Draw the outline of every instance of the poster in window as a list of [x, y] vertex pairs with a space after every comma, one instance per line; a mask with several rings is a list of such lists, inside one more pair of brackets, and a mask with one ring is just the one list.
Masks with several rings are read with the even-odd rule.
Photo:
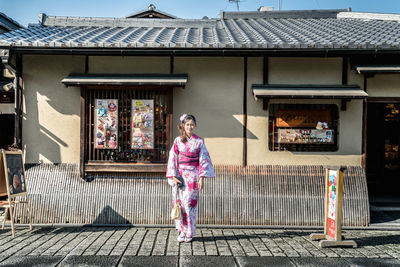
[[146, 99], [147, 100], [132, 99], [132, 116], [131, 120], [132, 130], [132, 141], [131, 143], [132, 149], [154, 149], [154, 101]]
[[317, 130], [319, 129], [278, 129], [278, 143], [306, 144], [334, 144], [334, 139], [333, 130], [325, 129]]
[[94, 131], [95, 135], [95, 149], [116, 149], [118, 146], [118, 99], [95, 99], [95, 127]]

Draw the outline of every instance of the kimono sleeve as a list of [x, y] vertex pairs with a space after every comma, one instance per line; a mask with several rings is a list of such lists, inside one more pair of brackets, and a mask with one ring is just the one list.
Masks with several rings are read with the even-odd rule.
[[167, 178], [178, 177], [179, 177], [179, 174], [177, 166], [177, 160], [179, 151], [178, 148], [177, 139], [175, 139], [173, 145], [170, 150], [169, 155], [167, 167], [166, 176]]
[[206, 148], [205, 144], [203, 139], [200, 147], [199, 164], [199, 177], [215, 177], [215, 175], [211, 160], [209, 153]]

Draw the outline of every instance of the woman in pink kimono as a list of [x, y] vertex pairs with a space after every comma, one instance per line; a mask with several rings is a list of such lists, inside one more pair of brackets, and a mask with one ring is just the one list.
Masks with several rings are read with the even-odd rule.
[[176, 138], [170, 151], [166, 175], [168, 182], [172, 187], [173, 197], [174, 202], [177, 201], [181, 204], [182, 210], [182, 220], [175, 220], [175, 226], [179, 233], [178, 242], [190, 242], [195, 234], [196, 230], [197, 205], [198, 203], [199, 191], [203, 189], [204, 177], [215, 177], [214, 171], [209, 154], [204, 144], [204, 140], [193, 132], [196, 126], [196, 118], [192, 115], [183, 114], [180, 118], [180, 124], [178, 127], [180, 132], [180, 136]]

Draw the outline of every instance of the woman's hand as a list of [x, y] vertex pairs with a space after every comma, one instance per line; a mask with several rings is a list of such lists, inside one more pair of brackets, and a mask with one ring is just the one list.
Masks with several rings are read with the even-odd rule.
[[200, 192], [203, 188], [204, 184], [204, 177], [200, 177], [198, 184], [198, 188]]
[[183, 183], [178, 179], [175, 177], [173, 177], [173, 180], [175, 184], [175, 187], [178, 187], [178, 183], [182, 184], [180, 183]]

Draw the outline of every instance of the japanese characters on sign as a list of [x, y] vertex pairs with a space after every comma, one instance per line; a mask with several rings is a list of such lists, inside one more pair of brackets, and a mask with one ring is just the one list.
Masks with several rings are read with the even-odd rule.
[[320, 130], [316, 129], [278, 129], [278, 143], [283, 143], [304, 144], [308, 144], [312, 143], [319, 144], [333, 144], [334, 142], [333, 130], [329, 130], [323, 129]]
[[144, 100], [132, 99], [132, 116], [131, 121], [132, 131], [131, 129], [132, 136], [132, 140], [131, 145], [132, 149], [154, 149], [154, 100]]
[[95, 149], [116, 149], [118, 146], [118, 99], [96, 99], [95, 102]]
[[327, 233], [330, 237], [335, 238], [336, 220], [336, 206], [338, 205], [337, 200], [337, 191], [338, 175], [338, 171], [334, 170], [329, 170], [328, 175], [328, 204]]

